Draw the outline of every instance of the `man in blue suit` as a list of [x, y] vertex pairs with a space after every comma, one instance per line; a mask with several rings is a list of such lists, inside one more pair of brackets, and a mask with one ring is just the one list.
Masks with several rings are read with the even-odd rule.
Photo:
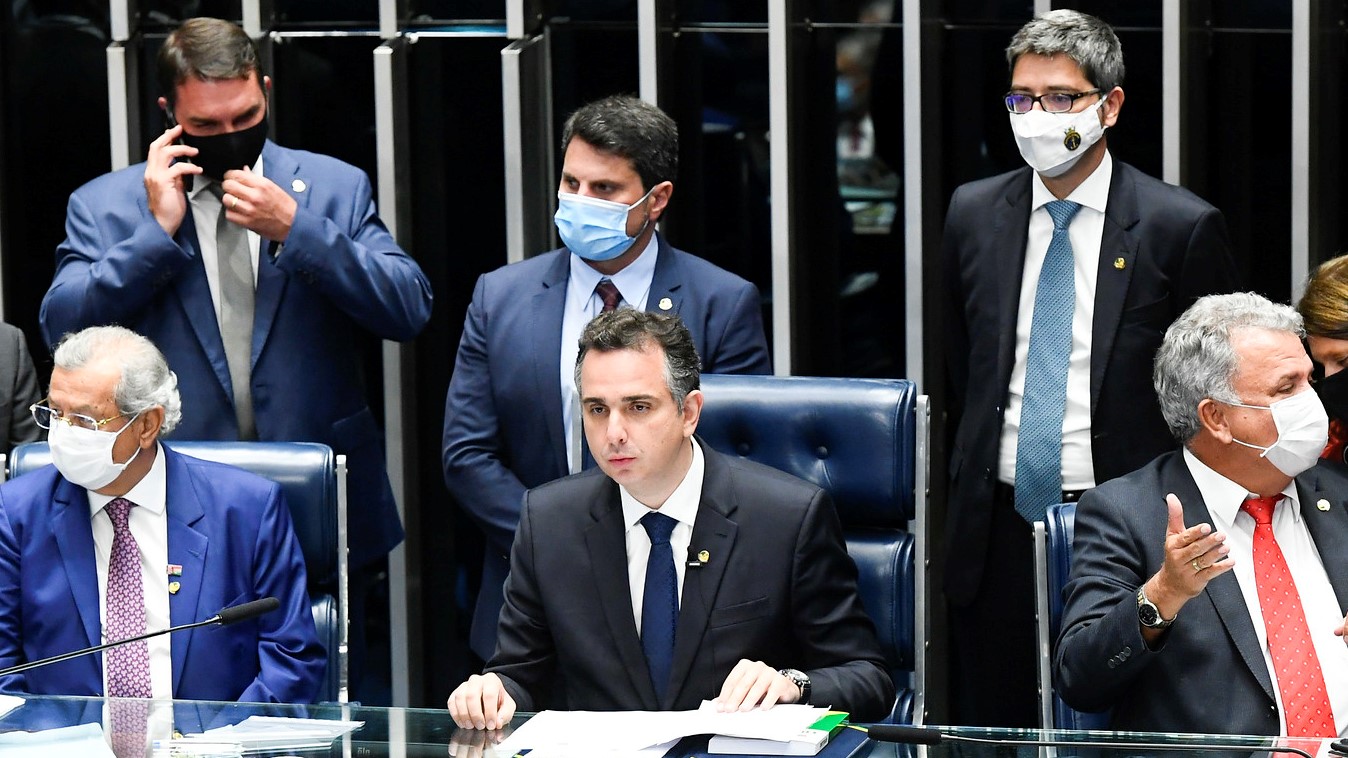
[[312, 702], [325, 670], [325, 652], [317, 640], [306, 591], [305, 565], [279, 486], [247, 472], [175, 453], [159, 444], [159, 437], [173, 430], [182, 415], [176, 377], [152, 342], [122, 327], [93, 327], [67, 337], [57, 348], [48, 399], [33, 407], [37, 422], [48, 429], [54, 465], [0, 485], [0, 669], [209, 617], [222, 608], [266, 597], [278, 597], [281, 607], [250, 621], [180, 632], [0, 678], [0, 691], [38, 694], [101, 695], [271, 702]]
[[565, 247], [483, 275], [478, 279], [467, 315], [446, 402], [443, 459], [447, 487], [486, 535], [483, 577], [469, 643], [483, 660], [492, 657], [510, 551], [525, 490], [580, 470], [585, 459], [573, 373], [582, 328], [595, 314], [621, 306], [679, 315], [692, 334], [705, 373], [771, 373], [757, 289], [747, 281], [669, 244], [655, 230], [671, 198], [677, 166], [678, 137], [676, 123], [656, 107], [632, 97], [614, 96], [581, 107], [564, 124], [562, 143], [564, 154], [556, 224]]
[[358, 664], [363, 613], [361, 580], [404, 536], [384, 465], [383, 434], [369, 407], [361, 359], [375, 339], [411, 340], [431, 315], [431, 289], [421, 269], [396, 243], [376, 215], [368, 177], [354, 167], [325, 156], [283, 148], [266, 140], [268, 77], [262, 76], [255, 48], [243, 30], [228, 21], [189, 19], [167, 39], [159, 55], [160, 105], [173, 125], [149, 146], [147, 162], [102, 176], [77, 190], [68, 201], [67, 238], [58, 248], [56, 274], [42, 304], [41, 324], [50, 345], [66, 333], [92, 325], [118, 322], [154, 340], [183, 380], [184, 425], [177, 431], [181, 439], [319, 441], [348, 456], [352, 568], [353, 669]]

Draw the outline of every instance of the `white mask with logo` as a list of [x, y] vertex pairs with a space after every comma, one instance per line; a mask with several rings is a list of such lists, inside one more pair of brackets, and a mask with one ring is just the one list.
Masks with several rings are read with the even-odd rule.
[[112, 483], [139, 454], [140, 448], [124, 463], [116, 463], [113, 459], [113, 447], [119, 435], [133, 424], [140, 414], [136, 414], [122, 429], [115, 432], [87, 429], [70, 425], [62, 421], [54, 421], [49, 431], [49, 445], [52, 461], [63, 477], [72, 483], [90, 490], [96, 491]]
[[1025, 162], [1039, 174], [1051, 178], [1059, 176], [1071, 169], [1087, 150], [1103, 136], [1105, 129], [1097, 113], [1105, 101], [1102, 97], [1096, 104], [1080, 112], [1050, 113], [1036, 109], [1023, 113], [1008, 113], [1017, 145]]
[[1264, 447], [1232, 438], [1237, 444], [1262, 451], [1260, 457], [1265, 457], [1280, 471], [1290, 477], [1294, 477], [1306, 471], [1316, 464], [1328, 441], [1328, 416], [1317, 394], [1312, 390], [1305, 390], [1297, 394], [1265, 406], [1230, 403], [1239, 407], [1268, 410], [1272, 413], [1278, 439], [1270, 446]]

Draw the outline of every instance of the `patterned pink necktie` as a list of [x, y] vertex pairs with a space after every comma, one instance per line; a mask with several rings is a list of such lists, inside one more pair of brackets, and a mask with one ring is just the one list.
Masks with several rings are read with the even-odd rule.
[[[139, 636], [147, 631], [139, 548], [129, 528], [129, 511], [135, 504], [123, 498], [115, 498], [106, 507], [114, 532], [108, 571], [105, 634], [108, 642]], [[113, 648], [105, 652], [108, 685], [107, 694], [115, 698], [150, 698], [151, 694], [148, 643], [143, 640]], [[135, 702], [113, 702], [110, 707], [111, 715], [112, 749], [119, 758], [145, 755], [148, 704]]]
[[1275, 539], [1272, 522], [1274, 508], [1282, 495], [1247, 499], [1242, 507], [1256, 522], [1253, 540], [1253, 560], [1257, 591], [1284, 710], [1287, 736], [1295, 737], [1335, 737], [1337, 733], [1324, 679], [1300, 598], [1287, 562]]

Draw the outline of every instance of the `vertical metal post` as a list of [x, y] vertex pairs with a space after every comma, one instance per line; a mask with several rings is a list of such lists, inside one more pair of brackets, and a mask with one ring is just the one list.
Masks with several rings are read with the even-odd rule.
[[515, 262], [553, 247], [552, 215], [556, 184], [552, 176], [554, 156], [552, 122], [550, 44], [545, 32], [532, 38], [513, 42], [501, 51], [507, 255], [507, 262]]
[[1290, 289], [1292, 301], [1299, 299], [1309, 267], [1310, 255], [1311, 144], [1313, 137], [1311, 81], [1311, 71], [1313, 51], [1312, 18], [1312, 0], [1292, 0], [1291, 87], [1290, 102], [1305, 104], [1309, 107], [1289, 108], [1291, 123], [1291, 217], [1290, 229], [1291, 275]]
[[124, 42], [130, 39], [132, 32], [131, 22], [136, 16], [138, 11], [135, 0], [110, 0], [108, 8], [109, 14], [110, 38], [112, 42]]
[[247, 35], [256, 40], [268, 32], [273, 24], [274, 17], [273, 8], [271, 0], [241, 0], [242, 27]]
[[[420, 648], [420, 604], [409, 598], [410, 588], [420, 586], [418, 563], [408, 558], [419, 554], [419, 534], [416, 501], [417, 464], [411, 419], [415, 418], [415, 392], [407, 391], [416, 375], [412, 345], [386, 341], [383, 345], [384, 408], [388, 471], [407, 539], [389, 555], [390, 651], [392, 667], [392, 698], [395, 706], [409, 706], [412, 691], [421, 689], [420, 667], [410, 667], [411, 651]], [[373, 53], [375, 96], [378, 203], [382, 219], [401, 246], [411, 252], [410, 206], [401, 200], [410, 196], [408, 117], [406, 86], [407, 39], [401, 38], [384, 41]]]
[[1162, 179], [1169, 183], [1179, 185], [1184, 183], [1185, 178], [1182, 166], [1185, 91], [1183, 70], [1186, 18], [1183, 8], [1184, 0], [1162, 0], [1162, 86], [1163, 102], [1171, 105], [1162, 109]]
[[135, 104], [139, 90], [134, 46], [124, 42], [112, 42], [106, 50], [108, 77], [108, 112], [111, 155], [111, 170], [116, 170], [130, 165], [137, 150], [135, 143], [138, 139], [139, 125], [139, 109]]
[[[905, 108], [903, 119], [904, 139], [903, 194], [903, 216], [905, 252], [905, 375], [918, 384], [920, 393], [924, 385], [924, 297], [925, 293], [924, 260], [925, 256], [923, 198], [923, 108]], [[922, 59], [922, 9], [920, 0], [902, 0], [903, 85], [905, 102], [922, 103], [923, 74]]]
[[659, 106], [659, 51], [660, 45], [658, 29], [658, 0], [638, 0], [637, 20], [638, 24], [638, 51], [640, 96], [643, 101]]
[[382, 39], [389, 40], [398, 36], [401, 22], [405, 15], [406, 0], [378, 0], [379, 35]]
[[774, 373], [778, 375], [790, 375], [792, 371], [793, 273], [794, 216], [792, 204], [791, 161], [792, 132], [791, 121], [793, 92], [790, 86], [792, 59], [789, 42], [790, 30], [789, 0], [768, 0], [770, 175], [770, 194], [772, 310], [771, 318], [773, 338]]

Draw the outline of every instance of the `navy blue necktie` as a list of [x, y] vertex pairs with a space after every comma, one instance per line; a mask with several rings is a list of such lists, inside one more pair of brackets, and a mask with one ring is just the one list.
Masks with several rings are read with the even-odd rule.
[[640, 520], [651, 542], [651, 549], [646, 569], [641, 622], [641, 639], [653, 685], [658, 697], [663, 698], [669, 680], [674, 648], [675, 630], [679, 611], [677, 587], [677, 577], [670, 537], [678, 521], [658, 512], [650, 512]]
[[1067, 376], [1072, 345], [1072, 324], [1075, 308], [1074, 262], [1068, 227], [1081, 206], [1076, 202], [1057, 200], [1045, 205], [1053, 221], [1052, 237], [1038, 278], [1028, 351], [1015, 465], [1015, 509], [1029, 523], [1043, 520], [1048, 506], [1060, 501], [1062, 496], [1061, 462], [1063, 421], [1065, 413]]

